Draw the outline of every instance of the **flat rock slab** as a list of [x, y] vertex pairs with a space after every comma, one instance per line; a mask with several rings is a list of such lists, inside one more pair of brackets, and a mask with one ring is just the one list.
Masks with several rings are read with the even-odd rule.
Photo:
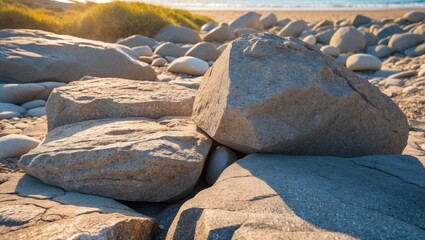
[[401, 155], [371, 156], [356, 158], [315, 157], [252, 154], [235, 163], [225, 170], [217, 181], [212, 187], [202, 191], [182, 206], [167, 235], [167, 239], [345, 239], [425, 239], [425, 170], [415, 157]]
[[51, 130], [59, 126], [76, 122], [87, 120], [110, 118], [139, 117], [155, 118], [156, 119], [166, 116], [190, 116], [192, 109], [196, 91], [179, 85], [160, 82], [142, 81], [138, 81], [114, 78], [95, 78], [90, 80], [72, 82], [67, 86], [55, 89], [51, 95], [47, 103], [47, 107], [48, 128]]
[[157, 224], [155, 220], [144, 215], [140, 214], [113, 200], [101, 197], [65, 191], [61, 189], [47, 185], [37, 179], [27, 175], [19, 174], [0, 174], [0, 239], [7, 239], [94, 239], [105, 240], [114, 239], [151, 239], [157, 228]]
[[68, 82], [77, 80], [84, 76], [88, 75], [100, 77], [119, 77], [140, 80], [152, 80], [156, 78], [156, 73], [150, 66], [135, 59], [136, 53], [128, 47], [118, 44], [107, 43], [63, 35], [58, 35], [53, 33], [37, 30], [18, 30], [6, 29], [0, 31], [0, 82], [7, 83], [20, 83], [39, 82], [47, 80], [52, 80], [62, 82]]
[[56, 128], [48, 133], [45, 140], [36, 148], [21, 158], [18, 163], [19, 167], [25, 172], [40, 179], [45, 183], [60, 187], [66, 190], [109, 197], [120, 200], [160, 202], [182, 198], [189, 193], [196, 183], [201, 173], [212, 142], [206, 135], [193, 124], [189, 117], [173, 118], [169, 117], [156, 120], [145, 118], [106, 119], [86, 121], [70, 124]]

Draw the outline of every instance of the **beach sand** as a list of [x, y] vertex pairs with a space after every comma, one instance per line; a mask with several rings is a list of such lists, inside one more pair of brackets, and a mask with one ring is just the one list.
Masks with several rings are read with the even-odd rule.
[[[349, 19], [358, 14], [365, 15], [377, 20], [385, 19], [389, 18], [394, 19], [401, 17], [405, 13], [413, 10], [418, 11], [425, 11], [425, 9], [402, 9], [398, 10], [377, 10], [367, 11], [361, 10], [339, 11], [295, 11], [255, 11], [263, 15], [273, 12], [277, 16], [279, 20], [286, 18], [297, 19], [303, 19], [308, 22], [323, 20], [332, 20]], [[217, 22], [228, 22], [243, 14], [248, 11], [242, 10], [191, 10], [192, 13], [204, 15], [209, 17], [213, 19]]]

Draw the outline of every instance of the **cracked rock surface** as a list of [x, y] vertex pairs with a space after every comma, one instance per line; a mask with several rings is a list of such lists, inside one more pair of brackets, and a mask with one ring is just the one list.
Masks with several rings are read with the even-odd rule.
[[200, 192], [181, 207], [168, 232], [167, 239], [332, 239], [425, 239], [425, 171], [421, 163], [414, 157], [402, 155], [387, 155], [350, 158], [291, 156], [259, 154], [251, 154], [227, 168], [213, 186]]
[[49, 131], [56, 127], [71, 123], [87, 120], [110, 118], [141, 117], [154, 118], [156, 119], [167, 116], [190, 116], [192, 111], [196, 90], [173, 84], [161, 82], [139, 81], [115, 78], [94, 78], [89, 80], [75, 81], [66, 86], [60, 88], [56, 88], [50, 96], [46, 107]]
[[231, 43], [215, 63], [205, 75], [195, 99], [193, 117], [195, 123], [215, 140], [222, 144], [246, 153], [263, 152], [296, 155], [326, 155], [350, 157], [354, 156], [401, 153], [407, 143], [408, 125], [406, 117], [398, 107], [375, 87], [338, 63], [331, 57], [321, 53], [319, 49], [294, 38], [283, 38], [268, 34], [256, 34], [241, 37]]
[[61, 189], [47, 185], [37, 179], [27, 175], [17, 173], [13, 174], [0, 174], [0, 239], [34, 239], [38, 240], [49, 239], [95, 239], [102, 240], [125, 239], [151, 239], [157, 228], [157, 224], [155, 220], [132, 210], [126, 206], [113, 200], [101, 197], [65, 191]]
[[208, 136], [195, 126], [189, 117], [166, 117], [161, 119], [133, 118], [93, 120], [70, 124], [58, 127], [48, 133], [45, 140], [38, 147], [21, 157], [17, 165], [25, 172], [40, 179], [45, 183], [60, 187], [66, 190], [103, 196], [121, 200], [159, 202], [178, 199], [186, 196], [195, 185], [201, 173], [212, 142]]

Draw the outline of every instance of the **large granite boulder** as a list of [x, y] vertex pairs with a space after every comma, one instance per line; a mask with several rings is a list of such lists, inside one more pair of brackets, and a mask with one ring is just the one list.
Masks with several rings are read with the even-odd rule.
[[45, 183], [60, 187], [68, 191], [72, 191], [103, 196], [121, 200], [159, 202], [178, 199], [187, 195], [195, 185], [202, 171], [204, 163], [211, 145], [211, 140], [193, 124], [189, 117], [168, 117], [156, 120], [144, 118], [105, 119], [80, 122], [58, 127], [48, 133], [45, 140], [38, 147], [21, 157], [18, 163], [19, 167], [25, 172], [40, 179]]
[[421, 164], [413, 157], [400, 155], [384, 156], [371, 156], [359, 158], [345, 158], [254, 154], [246, 157], [227, 168], [212, 187], [202, 191], [181, 207], [168, 232], [167, 239], [373, 239], [425, 239], [425, 171]]
[[407, 143], [408, 131], [408, 123], [403, 113], [391, 100], [372, 85], [338, 63], [331, 57], [321, 53], [319, 49], [294, 38], [283, 38], [268, 34], [257, 34], [241, 37], [230, 44], [215, 63], [205, 75], [195, 99], [193, 117], [195, 123], [215, 140], [227, 146], [246, 153], [259, 152], [304, 155], [318, 155], [351, 156], [401, 153]]
[[35, 240], [54, 239], [88, 239], [109, 240], [116, 239], [147, 240], [152, 238], [157, 229], [158, 225], [155, 220], [132, 210], [126, 206], [111, 199], [72, 192], [67, 192], [59, 188], [47, 185], [30, 176], [21, 174], [8, 174], [0, 173], [0, 239], [31, 239]]
[[91, 80], [75, 81], [64, 87], [56, 88], [51, 95], [47, 102], [47, 108], [48, 129], [50, 130], [63, 125], [88, 120], [111, 118], [140, 117], [155, 118], [155, 119], [167, 116], [190, 116], [192, 109], [196, 91], [192, 89], [177, 85], [163, 82], [138, 81], [114, 78], [95, 78]]
[[68, 82], [77, 80], [84, 76], [88, 75], [100, 77], [118, 77], [139, 80], [152, 80], [156, 78], [156, 73], [150, 66], [135, 59], [136, 53], [128, 47], [122, 45], [90, 40], [69, 36], [55, 34], [38, 30], [13, 30], [7, 29], [0, 31], [0, 82], [5, 83], [24, 83], [45, 81], [47, 80], [51, 81]]

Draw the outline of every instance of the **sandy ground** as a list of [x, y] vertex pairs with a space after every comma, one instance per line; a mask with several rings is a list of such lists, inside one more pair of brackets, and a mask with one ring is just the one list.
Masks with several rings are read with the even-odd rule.
[[[357, 11], [255, 11], [263, 15], [271, 12], [275, 13], [279, 20], [286, 18], [297, 19], [303, 19], [308, 22], [323, 20], [332, 20], [349, 19], [358, 14], [365, 15], [377, 20], [386, 19], [395, 19], [401, 17], [405, 13], [413, 10], [418, 11], [425, 11], [425, 9], [405, 9], [401, 10], [389, 10]], [[221, 10], [193, 10], [192, 13], [204, 15], [209, 17], [213, 19], [218, 22], [228, 22], [232, 20], [246, 12], [247, 11]]]

